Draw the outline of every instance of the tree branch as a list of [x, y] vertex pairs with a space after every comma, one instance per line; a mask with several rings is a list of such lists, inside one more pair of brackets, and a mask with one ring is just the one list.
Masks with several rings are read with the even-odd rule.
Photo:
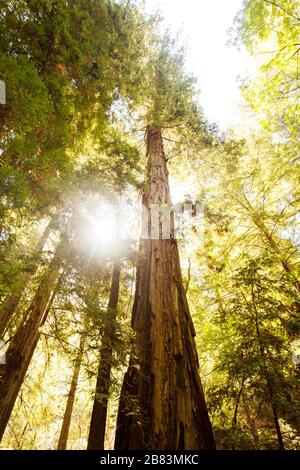
[[300, 21], [300, 17], [290, 12], [280, 5], [279, 5], [275, 2], [271, 0], [264, 0], [265, 2], [274, 6], [280, 9], [286, 13], [288, 15], [292, 17], [298, 21]]

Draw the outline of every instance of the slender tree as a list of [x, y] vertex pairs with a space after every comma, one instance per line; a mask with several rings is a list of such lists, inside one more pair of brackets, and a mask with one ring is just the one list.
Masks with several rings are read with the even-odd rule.
[[108, 306], [108, 316], [106, 324], [104, 328], [100, 350], [100, 358], [95, 393], [93, 408], [92, 413], [88, 441], [87, 450], [104, 450], [104, 444], [108, 402], [112, 367], [113, 353], [114, 326], [116, 319], [119, 294], [121, 267], [121, 262], [115, 259], [113, 266], [112, 278]]
[[33, 275], [34, 275], [39, 265], [39, 259], [41, 255], [45, 245], [53, 228], [54, 222], [55, 217], [50, 220], [50, 221], [41, 236], [37, 244], [35, 251], [35, 255], [36, 261], [31, 263], [30, 267], [27, 268], [22, 274], [19, 280], [18, 280], [16, 289], [4, 299], [3, 305], [1, 305], [0, 314], [0, 338], [3, 336], [12, 318], [24, 292]]
[[251, 284], [251, 294], [254, 313], [255, 319], [255, 329], [259, 346], [260, 353], [262, 362], [262, 370], [264, 378], [265, 378], [270, 401], [271, 406], [272, 410], [274, 424], [277, 436], [279, 449], [284, 450], [284, 446], [282, 434], [279, 421], [277, 405], [274, 390], [272, 377], [269, 372], [267, 363], [266, 358], [266, 354], [260, 331], [259, 318], [258, 311], [256, 307], [256, 298], [254, 288]]
[[66, 450], [70, 427], [75, 398], [75, 396], [78, 384], [78, 380], [82, 361], [86, 339], [86, 331], [81, 334], [77, 355], [74, 361], [74, 365], [72, 377], [69, 391], [66, 405], [63, 418], [62, 425], [57, 448], [59, 450]]
[[0, 380], [0, 439], [2, 439], [4, 433], [18, 395], [40, 336], [39, 329], [46, 320], [45, 313], [48, 313], [49, 300], [53, 301], [52, 292], [58, 279], [63, 260], [62, 255], [65, 246], [62, 241], [57, 248], [54, 256], [47, 271], [43, 277], [39, 285], [35, 295], [26, 314], [25, 323], [19, 327], [11, 341], [6, 356], [6, 361], [5, 368]]

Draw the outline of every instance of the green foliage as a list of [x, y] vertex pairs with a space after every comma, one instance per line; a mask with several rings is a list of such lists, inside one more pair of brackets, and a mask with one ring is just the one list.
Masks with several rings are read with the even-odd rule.
[[[134, 340], [129, 322], [135, 284], [134, 268], [127, 259], [135, 259], [135, 246], [127, 242], [109, 249], [97, 232], [97, 204], [118, 201], [123, 192], [141, 188], [143, 132], [148, 124], [162, 128], [169, 169], [176, 182], [188, 186], [187, 200], [194, 199], [204, 205], [205, 240], [193, 228], [189, 240], [182, 240], [183, 275], [196, 328], [201, 373], [218, 449], [276, 449], [278, 445], [274, 416], [275, 409], [286, 449], [299, 448], [299, 368], [293, 361], [293, 352], [300, 333], [299, 232], [299, 116], [298, 109], [299, 1], [245, 0], [236, 22], [238, 40], [245, 44], [250, 52], [263, 58], [256, 81], [244, 84], [244, 95], [266, 128], [237, 139], [234, 134], [222, 135], [206, 121], [199, 103], [195, 79], [185, 72], [185, 52], [167, 33], [162, 37], [155, 31], [153, 19], [144, 17], [134, 2], [101, 0], [1, 1], [0, 24], [0, 79], [6, 82], [8, 104], [0, 107], [0, 291], [1, 308], [15, 293], [22, 293], [4, 337], [9, 340], [24, 320], [41, 280], [48, 268], [61, 232], [65, 245], [61, 258], [61, 268], [40, 334], [38, 345], [17, 402], [2, 446], [12, 448], [55, 448], [80, 337], [85, 334], [81, 372], [75, 399], [69, 443], [70, 448], [84, 448], [101, 345], [112, 349], [112, 372], [108, 414], [114, 422], [122, 377]], [[120, 256], [123, 267], [118, 312], [107, 311], [112, 260]], [[41, 235], [50, 218], [53, 223], [41, 253], [37, 248]], [[115, 424], [108, 424], [110, 447]], [[85, 219], [80, 212], [81, 205], [90, 209]], [[23, 285], [26, 272], [30, 279]]]
[[297, 103], [299, 99], [299, 75], [298, 66], [300, 49], [299, 36], [300, 13], [298, 0], [283, 0], [279, 2], [266, 0], [245, 0], [242, 10], [236, 19], [238, 41], [243, 42], [251, 53], [259, 57], [260, 65], [259, 72], [254, 81], [245, 85], [245, 97], [268, 129], [280, 132], [283, 138], [293, 140], [296, 145], [299, 129], [299, 111]]
[[[217, 422], [222, 421], [222, 413], [233, 413], [236, 405], [243, 409], [243, 400], [247, 400], [249, 408], [257, 409], [256, 421], [264, 421], [259, 445], [266, 448], [270, 446], [277, 447], [274, 425], [272, 423], [271, 403], [269, 385], [271, 385], [274, 396], [273, 401], [278, 408], [283, 419], [298, 430], [299, 422], [298, 412], [299, 400], [295, 379], [296, 370], [292, 360], [292, 353], [290, 339], [290, 330], [286, 326], [285, 320], [298, 316], [295, 307], [295, 295], [289, 279], [284, 275], [278, 278], [276, 262], [266, 254], [259, 259], [245, 259], [242, 268], [223, 273], [223, 282], [218, 291], [219, 298], [213, 316], [213, 325], [209, 333], [212, 340], [212, 353], [216, 362], [221, 385], [212, 384], [207, 393], [210, 406]], [[237, 418], [240, 428], [247, 430], [249, 425], [240, 409]], [[237, 437], [237, 448], [243, 448], [243, 442]], [[264, 426], [267, 433], [263, 438]], [[251, 446], [255, 447], [255, 440]], [[239, 386], [242, 390], [239, 395]]]
[[[138, 48], [142, 47], [145, 27], [137, 27], [141, 15], [133, 4], [124, 6], [120, 3], [84, 1], [65, 2], [61, 0], [45, 2], [36, 1], [4, 2], [0, 19], [1, 30], [0, 41], [0, 78], [7, 83], [7, 105], [1, 107], [0, 125], [1, 159], [13, 174], [16, 170], [24, 181], [23, 185], [29, 191], [23, 196], [31, 197], [31, 203], [41, 210], [52, 204], [53, 197], [59, 192], [66, 191], [65, 182], [72, 180], [72, 173], [78, 154], [88, 139], [90, 146], [101, 145], [109, 126], [109, 113], [114, 101], [125, 99], [133, 103], [141, 93], [137, 84], [141, 63], [137, 58]], [[127, 166], [126, 153], [124, 149], [114, 150], [124, 155], [109, 172], [122, 173], [121, 165]], [[18, 191], [13, 175], [10, 181], [11, 191]], [[10, 206], [17, 197], [11, 194]]]

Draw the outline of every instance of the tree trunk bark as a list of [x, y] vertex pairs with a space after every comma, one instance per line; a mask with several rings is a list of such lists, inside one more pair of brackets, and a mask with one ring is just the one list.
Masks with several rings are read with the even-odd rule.
[[79, 349], [76, 357], [74, 362], [74, 366], [73, 373], [68, 396], [67, 402], [65, 410], [60, 434], [58, 443], [57, 450], [66, 450], [70, 427], [72, 414], [74, 405], [75, 396], [77, 388], [82, 359], [84, 350], [84, 346], [86, 338], [86, 332], [83, 332], [80, 339]]
[[60, 244], [55, 253], [48, 270], [44, 277], [43, 277], [28, 311], [26, 322], [17, 331], [10, 343], [9, 348], [6, 354], [6, 363], [4, 367], [4, 372], [0, 380], [0, 441], [4, 433], [20, 389], [25, 377], [40, 335], [39, 329], [46, 320], [45, 315], [50, 298], [52, 302], [51, 293], [58, 278], [61, 265], [61, 254], [62, 244]]
[[103, 338], [100, 350], [100, 357], [94, 401], [90, 426], [87, 450], [104, 450], [104, 444], [106, 425], [107, 411], [111, 373], [113, 348], [114, 330], [114, 324], [116, 317], [118, 303], [121, 267], [120, 261], [115, 261], [113, 267], [112, 279], [108, 307], [108, 311], [109, 315], [107, 328], [103, 333]]
[[132, 318], [132, 326], [136, 334], [136, 354], [132, 357], [124, 379], [120, 400], [115, 443], [115, 448], [120, 450], [131, 449], [175, 450], [180, 449], [216, 449], [198, 370], [198, 360], [194, 338], [195, 333], [182, 280], [177, 242], [174, 238], [172, 217], [169, 231], [166, 235], [160, 219], [158, 238], [153, 227], [153, 210], [151, 216], [150, 211], [152, 204], [170, 204], [168, 176], [161, 129], [154, 126], [148, 126], [146, 135], [148, 164], [148, 185], [143, 200], [149, 214], [152, 239], [141, 239], [140, 245], [135, 297]]
[[[12, 318], [22, 296], [30, 280], [35, 273], [39, 264], [36, 262], [30, 269], [22, 274], [20, 280], [19, 278], [17, 289], [6, 297], [0, 309], [0, 338], [3, 338], [6, 330]], [[36, 253], [38, 258], [39, 258], [43, 250], [51, 231], [53, 224], [53, 220], [52, 218], [43, 233], [36, 247], [35, 253]]]

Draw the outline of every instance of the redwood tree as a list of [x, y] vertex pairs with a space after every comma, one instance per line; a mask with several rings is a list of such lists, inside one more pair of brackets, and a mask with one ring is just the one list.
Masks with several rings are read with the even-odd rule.
[[[194, 337], [195, 333], [182, 280], [177, 242], [174, 236], [171, 222], [169, 239], [141, 239], [140, 244], [135, 297], [132, 316], [132, 326], [136, 334], [136, 356], [131, 358], [130, 364], [124, 378], [119, 407], [115, 445], [115, 449], [215, 449], [214, 439], [198, 371], [198, 361]], [[148, 159], [147, 184], [143, 202], [149, 213], [149, 218], [151, 223], [150, 209], [152, 204], [171, 204], [166, 157], [163, 145], [162, 129], [156, 125], [148, 125], [146, 133], [147, 155]]]

